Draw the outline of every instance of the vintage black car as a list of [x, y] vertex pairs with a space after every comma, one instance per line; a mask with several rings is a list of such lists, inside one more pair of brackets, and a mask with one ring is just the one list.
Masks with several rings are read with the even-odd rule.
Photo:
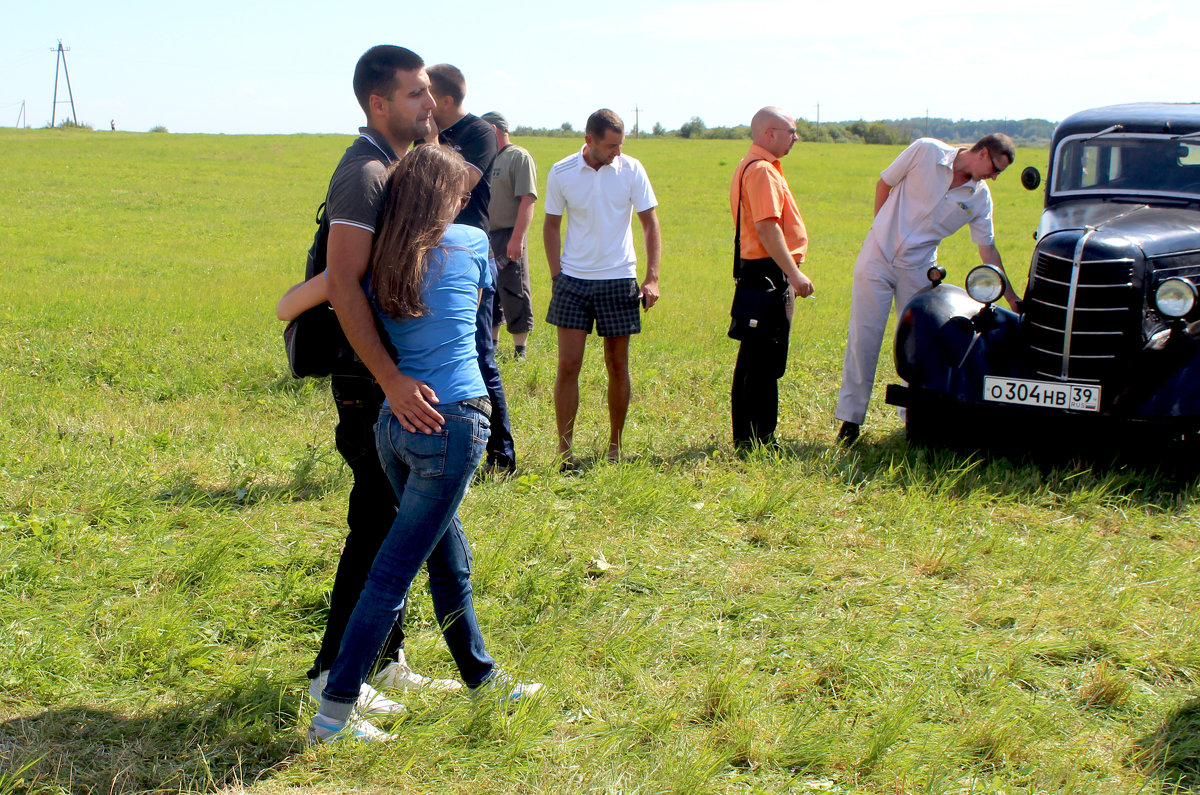
[[[1072, 115], [1057, 126], [1051, 145], [1043, 214], [1034, 237], [1037, 241], [1019, 314], [994, 304], [1004, 294], [1003, 276], [992, 266], [981, 265], [967, 274], [967, 290], [941, 283], [945, 271], [930, 269], [931, 287], [914, 298], [900, 315], [894, 340], [897, 372], [908, 384], [888, 386], [886, 402], [905, 407], [908, 438], [929, 441], [961, 440], [975, 430], [993, 437], [1031, 436], [1026, 431], [1039, 422], [1041, 440], [1085, 440], [1103, 444], [1123, 439], [1192, 438], [1200, 431], [1200, 202], [1200, 104], [1128, 104], [1094, 109]], [[1042, 178], [1031, 166], [1021, 176], [1026, 188], [1036, 189]]]

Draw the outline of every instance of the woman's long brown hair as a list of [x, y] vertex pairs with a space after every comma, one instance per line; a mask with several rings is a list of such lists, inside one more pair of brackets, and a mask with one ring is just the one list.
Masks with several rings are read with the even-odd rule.
[[432, 144], [418, 146], [391, 166], [388, 179], [380, 229], [372, 250], [371, 289], [378, 311], [397, 319], [421, 317], [427, 311], [421, 294], [431, 255], [441, 240], [447, 226], [460, 211], [460, 201], [466, 184], [467, 166], [459, 154], [448, 147]]

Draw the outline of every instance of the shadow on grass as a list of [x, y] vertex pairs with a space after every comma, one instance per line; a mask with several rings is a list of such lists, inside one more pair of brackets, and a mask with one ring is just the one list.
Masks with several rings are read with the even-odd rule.
[[[581, 478], [597, 470], [624, 465], [644, 466], [655, 469], [666, 469], [688, 464], [692, 464], [710, 459], [717, 455], [721, 449], [717, 443], [682, 448], [671, 454], [654, 454], [637, 451], [623, 452], [619, 461], [613, 461], [602, 455], [581, 455], [573, 458], [573, 466], [562, 470], [557, 462], [550, 471], [551, 475], [566, 479]], [[512, 479], [519, 482], [523, 470], [519, 469], [517, 477]], [[491, 478], [501, 480], [506, 478]]]
[[297, 502], [319, 499], [344, 486], [347, 475], [339, 457], [335, 463], [312, 450], [294, 465], [292, 478], [286, 482], [258, 482], [252, 474], [223, 486], [205, 486], [200, 484], [193, 473], [180, 473], [163, 489], [154, 496], [156, 500], [174, 505], [219, 510], [237, 510], [268, 502]]
[[130, 717], [95, 707], [65, 707], [30, 716], [12, 718], [0, 724], [0, 765], [14, 775], [19, 771], [24, 784], [15, 783], [14, 792], [129, 793], [172, 791], [216, 792], [227, 787], [253, 783], [283, 765], [300, 750], [300, 739], [294, 730], [298, 709], [297, 696], [281, 694], [279, 688], [260, 681], [207, 701], [170, 707], [149, 715]]
[[1009, 496], [1030, 496], [1051, 493], [1061, 496], [1088, 495], [1118, 499], [1130, 505], [1175, 510], [1197, 502], [1197, 478], [1200, 473], [1200, 450], [1189, 450], [1095, 444], [1089, 449], [1056, 444], [1053, 437], [1021, 440], [1017, 429], [991, 447], [975, 444], [966, 439], [942, 439], [939, 444], [911, 443], [900, 429], [877, 440], [865, 436], [848, 449], [832, 445], [798, 445], [795, 453], [835, 461], [845, 477], [852, 482], [892, 481], [904, 486], [917, 485], [959, 496], [981, 488]]
[[[628, 453], [624, 455], [623, 461], [629, 463], [643, 464], [653, 468], [669, 468], [689, 464], [693, 464], [713, 458], [721, 449], [720, 445], [713, 443], [682, 448], [670, 454], [658, 454]], [[593, 465], [609, 465], [602, 459], [598, 459]]]
[[271, 379], [261, 379], [255, 382], [249, 391], [256, 391], [266, 394], [283, 394], [296, 396], [319, 391], [328, 394], [329, 386], [329, 378], [294, 378], [288, 372]]
[[1149, 775], [1161, 780], [1163, 791], [1175, 793], [1200, 792], [1200, 697], [1185, 702], [1172, 712], [1157, 731], [1136, 741], [1128, 760]]

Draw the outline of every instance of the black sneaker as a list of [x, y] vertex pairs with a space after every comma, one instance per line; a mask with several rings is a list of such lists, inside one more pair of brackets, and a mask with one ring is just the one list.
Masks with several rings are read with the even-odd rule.
[[860, 424], [848, 421], [844, 421], [841, 426], [836, 438], [836, 443], [845, 446], [849, 446], [856, 442], [860, 435], [861, 428]]

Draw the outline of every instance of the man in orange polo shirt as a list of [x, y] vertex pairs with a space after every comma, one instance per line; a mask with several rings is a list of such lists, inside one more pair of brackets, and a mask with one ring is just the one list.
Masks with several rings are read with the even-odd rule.
[[785, 371], [794, 295], [806, 297], [814, 292], [813, 283], [797, 266], [805, 260], [808, 244], [807, 231], [778, 160], [789, 153], [797, 138], [794, 120], [777, 107], [764, 107], [755, 114], [751, 123], [752, 146], [735, 171], [730, 190], [730, 208], [735, 219], [740, 218], [740, 283], [786, 290], [787, 299], [775, 333], [768, 332], [741, 342], [734, 370], [731, 397], [733, 439], [738, 450], [747, 450], [758, 444], [773, 444], [778, 412], [778, 380]]

